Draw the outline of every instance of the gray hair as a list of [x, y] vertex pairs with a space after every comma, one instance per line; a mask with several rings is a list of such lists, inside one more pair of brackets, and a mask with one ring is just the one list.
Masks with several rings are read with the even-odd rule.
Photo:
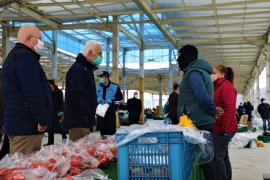
[[98, 42], [94, 40], [90, 40], [88, 41], [87, 41], [84, 47], [83, 55], [86, 57], [90, 50], [95, 51], [96, 51], [98, 44], [100, 46], [102, 45]]

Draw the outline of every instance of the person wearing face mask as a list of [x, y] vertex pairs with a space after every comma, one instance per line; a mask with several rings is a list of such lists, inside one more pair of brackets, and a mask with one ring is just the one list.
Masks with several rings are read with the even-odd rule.
[[69, 131], [69, 140], [75, 141], [89, 134], [90, 127], [94, 125], [95, 119], [95, 115], [97, 104], [96, 88], [94, 76], [94, 71], [98, 69], [98, 65], [102, 62], [102, 47], [100, 43], [94, 40], [90, 40], [85, 44], [83, 53], [78, 54], [75, 61], [68, 71], [66, 75], [66, 89], [65, 96], [64, 117], [63, 124]]
[[17, 152], [20, 152], [24, 154], [29, 154], [34, 152], [40, 150], [44, 131], [46, 130], [49, 120], [50, 122], [52, 111], [52, 103], [50, 91], [45, 74], [39, 62], [40, 54], [44, 44], [41, 40], [41, 34], [39, 29], [31, 25], [25, 25], [19, 28], [17, 42], [14, 47], [7, 56], [4, 62], [2, 72], [2, 77], [4, 97], [4, 102], [5, 106], [4, 111], [4, 125], [5, 133], [8, 135], [10, 144], [10, 153], [13, 154]]
[[[180, 70], [184, 72], [184, 75], [180, 85], [181, 92], [179, 96], [178, 103], [177, 113], [179, 117], [186, 113], [185, 110], [188, 110], [188, 115], [193, 122], [196, 127], [200, 130], [204, 130], [212, 133], [215, 117], [217, 113], [220, 114], [223, 112], [216, 108], [213, 98], [214, 89], [213, 87], [213, 83], [210, 76], [212, 74], [213, 70], [212, 66], [206, 61], [202, 59], [198, 58], [198, 51], [196, 47], [192, 45], [185, 45], [179, 50], [178, 54], [179, 56], [177, 60], [179, 65]], [[207, 163], [200, 166], [204, 173], [205, 179], [210, 180], [215, 180], [216, 178], [214, 161], [212, 160]]]
[[104, 117], [97, 115], [97, 120], [99, 127], [101, 136], [107, 135], [111, 135], [115, 134], [116, 130], [116, 117], [115, 112], [117, 111], [120, 104], [123, 99], [123, 97], [122, 93], [118, 84], [114, 83], [109, 80], [110, 75], [107, 71], [103, 71], [98, 75], [99, 77], [99, 83], [101, 84], [96, 87], [97, 101], [98, 104], [108, 104], [109, 106], [106, 112]]
[[224, 114], [219, 116], [217, 115], [215, 120], [214, 129], [212, 133], [214, 150], [214, 157], [216, 169], [216, 176], [218, 180], [228, 180], [232, 179], [232, 170], [230, 160], [229, 158], [228, 145], [231, 140], [237, 131], [237, 120], [235, 115], [236, 113], [236, 106], [237, 92], [234, 86], [233, 87], [234, 73], [230, 67], [226, 67], [222, 65], [219, 65], [214, 68], [213, 78], [214, 76], [214, 99], [217, 106], [223, 108]]
[[[260, 115], [263, 122], [263, 130], [264, 132], [268, 130], [270, 130], [270, 105], [267, 103], [266, 103], [264, 98], [261, 99], [261, 104], [258, 105], [257, 110], [257, 111]], [[268, 123], [268, 128], [267, 130], [266, 124], [266, 120]]]
[[140, 116], [142, 109], [142, 103], [140, 99], [137, 98], [139, 98], [138, 93], [139, 92], [134, 92], [134, 97], [130, 99], [128, 99], [127, 103], [127, 107], [129, 114], [128, 119], [129, 117], [129, 125], [134, 124], [138, 124], [139, 122]]

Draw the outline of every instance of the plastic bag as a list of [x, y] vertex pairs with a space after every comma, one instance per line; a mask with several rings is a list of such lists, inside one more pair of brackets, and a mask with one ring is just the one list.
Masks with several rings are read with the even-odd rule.
[[108, 108], [109, 108], [109, 106], [106, 102], [105, 104], [98, 104], [96, 111], [96, 114], [102, 117], [104, 117], [106, 113]]
[[194, 164], [196, 165], [205, 164], [209, 162], [214, 158], [213, 143], [212, 136], [210, 132], [206, 131], [199, 130], [201, 131], [198, 132], [202, 135], [203, 141], [203, 143], [199, 142], [196, 145], [195, 143], [194, 151], [195, 155], [195, 159]]
[[[191, 128], [183, 127], [176, 125], [171, 125], [161, 124], [151, 123], [147, 122], [146, 124], [142, 125], [133, 125], [129, 127], [120, 128], [117, 132], [118, 133], [129, 133], [125, 136], [116, 136], [117, 138], [117, 147], [122, 146], [131, 141], [135, 139], [140, 139], [141, 136], [147, 133], [152, 132], [183, 132], [184, 137], [186, 141], [192, 144], [195, 144], [195, 164], [203, 164], [208, 162], [212, 160], [214, 156], [213, 150], [213, 146], [212, 137], [210, 133], [206, 131], [199, 131]], [[155, 142], [155, 139], [146, 139], [148, 138], [144, 139], [144, 143], [148, 143]]]
[[187, 115], [183, 115], [179, 117], [179, 124], [177, 125], [184, 127], [193, 128], [191, 129], [196, 129], [196, 128], [189, 117]]
[[249, 141], [254, 139], [258, 137], [258, 133], [254, 132], [256, 133], [250, 132], [244, 132], [242, 133], [236, 133], [229, 144], [229, 148], [244, 148], [249, 142]]
[[109, 180], [108, 175], [105, 174], [102, 170], [98, 169], [93, 169], [91, 170], [87, 170], [78, 175], [74, 176], [68, 176], [64, 178], [59, 178], [56, 180]]

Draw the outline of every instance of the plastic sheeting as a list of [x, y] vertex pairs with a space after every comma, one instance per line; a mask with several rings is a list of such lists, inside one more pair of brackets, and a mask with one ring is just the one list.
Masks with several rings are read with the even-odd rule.
[[[128, 133], [128, 134], [125, 139], [124, 139], [117, 143], [117, 147], [122, 146], [131, 141], [138, 138], [147, 133], [156, 132], [183, 132], [184, 138], [186, 141], [190, 143], [195, 145], [195, 164], [204, 164], [212, 160], [214, 156], [213, 149], [213, 145], [212, 138], [210, 133], [206, 131], [202, 131], [191, 129], [192, 128], [181, 127], [177, 125], [174, 125], [155, 123], [148, 122], [143, 125], [133, 125], [125, 127], [121, 127], [117, 132], [118, 133]], [[149, 139], [149, 141], [155, 141], [155, 139]], [[148, 142], [151, 143], [153, 142]]]

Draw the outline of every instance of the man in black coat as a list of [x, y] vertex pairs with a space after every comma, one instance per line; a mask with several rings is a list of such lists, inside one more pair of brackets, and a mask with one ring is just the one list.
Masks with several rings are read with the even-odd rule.
[[132, 124], [138, 124], [139, 122], [140, 116], [142, 109], [142, 103], [140, 99], [138, 99], [138, 93], [136, 92], [134, 92], [134, 97], [130, 99], [128, 99], [127, 104], [127, 109], [129, 113], [128, 119], [129, 117], [129, 122], [130, 126]]
[[266, 125], [266, 120], [268, 123], [268, 128], [270, 131], [270, 105], [267, 103], [265, 103], [265, 99], [263, 98], [261, 99], [261, 103], [262, 104], [258, 105], [257, 110], [259, 114], [260, 114], [263, 121], [263, 128], [264, 132], [267, 130]]
[[66, 128], [69, 129], [69, 136], [70, 140], [75, 141], [89, 134], [89, 128], [94, 124], [95, 120], [95, 115], [97, 104], [96, 86], [93, 71], [97, 70], [97, 66], [102, 62], [102, 48], [101, 44], [93, 40], [89, 40], [85, 45], [83, 53], [79, 53], [74, 64], [70, 68], [67, 73], [66, 78], [65, 106], [64, 115], [64, 119], [63, 123]]
[[18, 40], [14, 47], [7, 56], [3, 65], [2, 72], [2, 79], [4, 96], [4, 123], [5, 133], [9, 136], [10, 148], [10, 153], [13, 154], [17, 152], [20, 152], [24, 154], [29, 154], [34, 152], [40, 150], [44, 131], [46, 130], [49, 120], [50, 122], [52, 111], [52, 106], [50, 90], [45, 74], [39, 62], [41, 51], [45, 43], [41, 39], [41, 34], [39, 29], [31, 25], [23, 25], [18, 32]]
[[54, 144], [54, 134], [56, 130], [58, 130], [62, 136], [62, 139], [67, 139], [67, 137], [64, 129], [61, 123], [63, 114], [64, 107], [63, 106], [63, 94], [62, 90], [60, 90], [53, 80], [48, 80], [49, 85], [51, 89], [52, 99], [53, 104], [52, 117], [50, 124], [49, 122], [48, 133], [48, 143], [44, 145], [50, 145]]
[[180, 90], [179, 84], [174, 84], [173, 91], [170, 95], [169, 98], [169, 117], [171, 118], [172, 122], [172, 124], [178, 124], [179, 122], [177, 113], [178, 101]]
[[248, 116], [248, 121], [251, 122], [252, 118], [252, 112], [254, 109], [254, 108], [250, 101], [249, 101], [245, 104], [244, 105], [245, 110], [246, 108], [246, 113]]

